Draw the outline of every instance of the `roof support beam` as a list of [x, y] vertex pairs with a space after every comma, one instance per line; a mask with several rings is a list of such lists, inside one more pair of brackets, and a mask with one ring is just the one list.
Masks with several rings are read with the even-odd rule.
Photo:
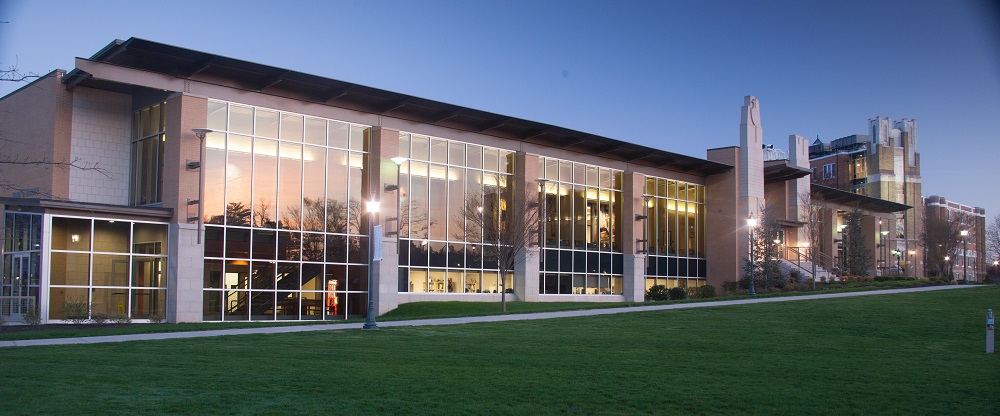
[[439, 123], [450, 119], [459, 116], [461, 112], [460, 108], [452, 111], [446, 111], [439, 113], [439, 115], [434, 117], [432, 121], [434, 123]]
[[280, 73], [271, 76], [264, 79], [264, 80], [259, 88], [257, 88], [257, 91], [261, 91], [265, 89], [275, 85], [281, 82], [285, 76], [286, 76], [291, 72], [287, 70]]
[[403, 99], [392, 102], [387, 105], [380, 110], [379, 113], [383, 114], [403, 107], [408, 104], [409, 98], [403, 98]]
[[483, 132], [495, 129], [501, 127], [506, 124], [513, 119], [509, 117], [507, 117], [491, 122], [485, 123], [479, 127], [478, 132]]

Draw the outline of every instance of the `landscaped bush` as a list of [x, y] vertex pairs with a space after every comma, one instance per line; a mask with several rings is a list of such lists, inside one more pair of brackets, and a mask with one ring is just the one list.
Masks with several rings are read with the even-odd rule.
[[647, 290], [646, 297], [646, 301], [662, 301], [669, 300], [669, 298], [666, 287], [663, 285], [654, 285]]
[[75, 299], [71, 299], [64, 302], [63, 308], [66, 318], [75, 324], [82, 324], [88, 320], [89, 312], [89, 304], [84, 298], [76, 298]]
[[714, 286], [710, 285], [704, 285], [706, 286], [701, 286], [697, 288], [697, 293], [696, 297], [700, 299], [710, 298], [714, 298], [716, 295], [716, 291]]
[[114, 324], [123, 325], [127, 325], [131, 323], [131, 320], [128, 314], [122, 313], [116, 313], [111, 315], [110, 319]]
[[722, 283], [722, 291], [725, 292], [738, 292], [740, 287], [738, 282], [732, 281], [726, 281]]
[[679, 287], [675, 287], [668, 290], [668, 295], [670, 300], [682, 300], [687, 298], [687, 291], [683, 288]]
[[94, 324], [101, 325], [105, 325], [108, 321], [110, 317], [107, 314], [103, 313], [94, 313], [92, 316], [91, 320]]
[[40, 312], [38, 306], [29, 308], [27, 312], [22, 316], [23, 321], [27, 324], [31, 326], [38, 326], [41, 322], [41, 317]]

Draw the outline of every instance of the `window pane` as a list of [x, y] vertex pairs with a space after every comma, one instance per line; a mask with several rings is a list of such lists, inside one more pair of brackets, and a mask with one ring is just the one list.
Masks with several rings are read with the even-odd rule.
[[327, 159], [324, 148], [313, 146], [304, 146], [303, 151], [303, 209], [302, 222], [304, 230], [313, 231], [324, 231], [325, 215], [325, 199], [326, 177], [324, 164]]
[[324, 146], [326, 145], [327, 125], [326, 120], [308, 117], [305, 120], [305, 125], [304, 138], [306, 143]]
[[91, 221], [87, 219], [66, 218], [60, 217], [52, 217], [52, 237], [51, 248], [54, 250], [63, 250], [86, 251], [90, 250], [90, 235]]
[[348, 189], [348, 181], [344, 180], [348, 174], [348, 155], [346, 151], [330, 149], [328, 153], [328, 175], [331, 179], [327, 184], [326, 228], [328, 232], [343, 233], [347, 233], [348, 229], [348, 201], [347, 197]]
[[225, 133], [210, 133], [206, 138], [206, 145], [204, 165], [205, 173], [204, 181], [205, 185], [204, 194], [205, 200], [204, 209], [204, 222], [211, 224], [223, 224], [225, 208], [224, 198], [226, 187], [226, 168]]
[[258, 227], [272, 228], [276, 227], [275, 218], [277, 193], [278, 141], [264, 139], [254, 139], [254, 159], [253, 220], [253, 226]]
[[252, 165], [251, 152], [251, 138], [246, 136], [229, 135], [227, 143], [228, 151], [228, 162], [226, 172], [226, 224], [231, 225], [238, 225], [249, 226], [251, 218], [251, 203], [250, 196]]
[[223, 131], [227, 130], [228, 115], [227, 114], [227, 106], [226, 102], [210, 101], [208, 103], [208, 128], [217, 131]]
[[133, 253], [144, 254], [167, 254], [167, 225], [163, 224], [134, 223], [133, 228]]
[[281, 132], [280, 139], [282, 140], [298, 142], [302, 142], [303, 136], [303, 116], [288, 114], [283, 113], [281, 119]]
[[164, 258], [150, 257], [133, 257], [131, 285], [135, 287], [155, 287], [166, 288], [165, 268], [166, 266]]
[[270, 110], [256, 109], [255, 124], [255, 135], [270, 138], [278, 138], [278, 113]]
[[369, 140], [370, 128], [356, 125], [351, 125], [350, 142], [350, 149], [357, 151], [367, 151], [369, 144], [368, 145]]
[[237, 105], [230, 105], [230, 118], [229, 131], [231, 132], [249, 135], [253, 133], [253, 109], [249, 107]]
[[249, 258], [250, 250], [250, 229], [226, 228], [226, 257], [235, 258]]
[[90, 256], [87, 254], [52, 252], [50, 263], [50, 283], [53, 285], [62, 285], [85, 286], [89, 285]]
[[128, 253], [130, 244], [130, 223], [122, 221], [94, 220], [94, 251], [103, 252], [111, 252]]
[[292, 229], [301, 229], [302, 181], [302, 145], [282, 142], [280, 146], [278, 215], [280, 216], [279, 228]]
[[97, 286], [129, 286], [129, 260], [128, 256], [109, 255], [94, 254], [93, 258], [92, 285]]
[[346, 149], [348, 148], [350, 128], [348, 124], [335, 121], [330, 121], [328, 127], [328, 146], [335, 147], [342, 149]]
[[[142, 289], [137, 290], [132, 290], [131, 311], [131, 318], [136, 319], [144, 319], [157, 318], [161, 319], [165, 317], [166, 303], [166, 290], [158, 289], [159, 290]], [[207, 292], [214, 294], [220, 293], [218, 292]], [[209, 310], [205, 310], [207, 316]], [[217, 308], [214, 304], [210, 306]]]

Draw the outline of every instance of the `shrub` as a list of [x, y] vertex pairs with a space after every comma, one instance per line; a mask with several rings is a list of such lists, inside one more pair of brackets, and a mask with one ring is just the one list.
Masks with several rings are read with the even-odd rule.
[[687, 298], [687, 291], [683, 288], [679, 287], [675, 287], [668, 290], [667, 293], [670, 300], [681, 300]]
[[123, 325], [127, 325], [131, 323], [131, 320], [128, 314], [120, 313], [116, 313], [111, 315], [110, 319], [114, 324]]
[[647, 290], [646, 297], [647, 301], [661, 301], [668, 300], [669, 298], [666, 287], [663, 285], [654, 285]]
[[23, 321], [30, 326], [38, 326], [41, 322], [41, 317], [40, 312], [38, 306], [29, 308], [27, 312], [22, 316]]
[[789, 273], [789, 282], [792, 283], [796, 283], [804, 280], [805, 278], [804, 274], [799, 270], [797, 269], [792, 269]]
[[89, 305], [85, 299], [80, 298], [66, 300], [63, 305], [66, 318], [75, 324], [81, 324], [87, 321], [89, 313]]
[[149, 320], [150, 323], [157, 324], [162, 323], [164, 318], [156, 314], [152, 314], [154, 315], [150, 315]]
[[110, 317], [107, 314], [103, 313], [94, 313], [92, 316], [91, 320], [94, 324], [101, 325], [105, 325], [108, 321]]
[[739, 291], [739, 283], [734, 281], [727, 281], [722, 283], [722, 291], [725, 292], [735, 292]]
[[704, 285], [706, 286], [701, 286], [697, 288], [697, 297], [702, 299], [707, 298], [714, 298], [716, 295], [716, 291], [714, 286], [710, 285]]

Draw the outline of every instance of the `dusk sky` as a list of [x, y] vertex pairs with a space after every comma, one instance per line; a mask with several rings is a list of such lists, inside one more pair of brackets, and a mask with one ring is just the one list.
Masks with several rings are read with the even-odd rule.
[[[746, 94], [759, 98], [765, 142], [786, 149], [789, 133], [828, 141], [852, 134], [865, 134], [869, 117], [917, 118], [924, 196], [939, 195], [960, 203], [984, 207], [989, 218], [1000, 212], [1000, 53], [1000, 7], [996, 1], [692, 1], [688, 2], [574, 1], [383, 1], [263, 2], [173, 1], [169, 2], [97, 1], [82, 3], [0, 0], [0, 64], [39, 74], [74, 67], [73, 57], [88, 57], [115, 39], [140, 38], [564, 127], [705, 159], [706, 149], [739, 145], [740, 107]], [[3, 83], [0, 97], [19, 85]]]

